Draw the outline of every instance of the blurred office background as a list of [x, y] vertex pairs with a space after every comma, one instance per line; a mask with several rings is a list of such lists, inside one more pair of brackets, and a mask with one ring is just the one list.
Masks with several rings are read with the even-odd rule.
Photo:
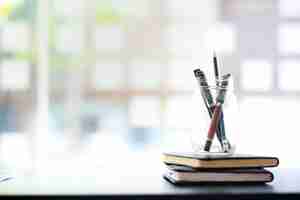
[[42, 0], [8, 0], [0, 2], [0, 162], [16, 166], [28, 167], [38, 162], [48, 166], [55, 160], [81, 159], [91, 161], [114, 161], [115, 156], [125, 160], [135, 154], [147, 155], [157, 157], [162, 149], [177, 148], [187, 148], [191, 145], [190, 134], [197, 132], [199, 111], [195, 106], [201, 106], [201, 101], [195, 103], [195, 92], [198, 88], [192, 72], [193, 68], [200, 67], [212, 76], [212, 49], [217, 50], [222, 73], [229, 72], [234, 75], [235, 83], [234, 87], [239, 106], [236, 120], [237, 132], [227, 133], [240, 152], [263, 154], [278, 156], [283, 167], [300, 167], [300, 162], [293, 157], [299, 143], [300, 82], [300, 2], [296, 0], [217, 0], [195, 1], [170, 0], [166, 1], [154, 0]]

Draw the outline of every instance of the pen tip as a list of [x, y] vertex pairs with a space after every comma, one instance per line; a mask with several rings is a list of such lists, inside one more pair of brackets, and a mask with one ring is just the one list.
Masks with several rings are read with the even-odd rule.
[[223, 74], [222, 79], [226, 79], [230, 78], [231, 74], [229, 73], [224, 75]]
[[203, 76], [203, 72], [199, 69], [196, 69], [193, 71], [195, 76], [198, 77]]
[[195, 73], [201, 71], [198, 67], [197, 69], [193, 70], [194, 72]]
[[216, 53], [214, 49], [213, 52], [213, 57], [216, 57]]

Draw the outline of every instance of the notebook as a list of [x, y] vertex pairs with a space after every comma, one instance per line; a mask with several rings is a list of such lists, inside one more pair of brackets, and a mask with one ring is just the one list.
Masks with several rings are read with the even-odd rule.
[[262, 168], [252, 169], [226, 169], [212, 170], [198, 170], [191, 168], [183, 166], [174, 166], [170, 165], [172, 166], [168, 166], [166, 172], [164, 173], [164, 177], [171, 182], [175, 184], [179, 184], [202, 183], [262, 183], [271, 182], [273, 179], [273, 174], [269, 171]]
[[185, 153], [172, 152], [168, 153], [163, 153], [163, 161], [167, 164], [183, 165], [195, 168], [225, 168], [256, 168], [271, 167], [275, 167], [279, 165], [279, 159], [276, 157], [263, 156], [259, 156], [243, 154], [221, 154], [223, 155], [204, 153], [196, 153], [198, 154], [190, 153]]

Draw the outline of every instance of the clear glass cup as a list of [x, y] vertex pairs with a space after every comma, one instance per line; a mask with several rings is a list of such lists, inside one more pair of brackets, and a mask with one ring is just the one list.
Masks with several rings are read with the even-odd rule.
[[[214, 114], [214, 109], [216, 105], [221, 105], [222, 114], [219, 115], [218, 126], [217, 130], [214, 132], [214, 136], [211, 147], [209, 152], [216, 153], [233, 153], [235, 149], [234, 141], [232, 139], [238, 131], [239, 119], [237, 98], [234, 91], [234, 86], [233, 79], [234, 78], [230, 77], [226, 80], [227, 84], [224, 85], [224, 79], [220, 79], [216, 81], [214, 85], [212, 84], [204, 84], [200, 81], [198, 81], [199, 88], [197, 92], [195, 93], [194, 98], [195, 107], [199, 107], [194, 111], [198, 113], [194, 115], [197, 116], [194, 125], [193, 129], [190, 134], [190, 139], [193, 153], [197, 153], [206, 152], [204, 149], [207, 138], [208, 132], [211, 125], [212, 117]], [[223, 128], [219, 125], [219, 124], [223, 123]], [[224, 131], [225, 132], [226, 139], [223, 135]], [[210, 98], [210, 101], [206, 100]], [[223, 117], [219, 116], [223, 115]]]

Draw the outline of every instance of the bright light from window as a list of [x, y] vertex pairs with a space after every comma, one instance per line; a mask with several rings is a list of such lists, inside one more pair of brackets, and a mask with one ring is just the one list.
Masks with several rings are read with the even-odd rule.
[[14, 61], [10, 60], [9, 62], [8, 60], [1, 63], [0, 73], [1, 81], [0, 79], [1, 88], [4, 90], [24, 90], [29, 89], [30, 85], [30, 70], [29, 65], [27, 62], [21, 61]]
[[25, 24], [17, 23], [11, 24], [13, 23], [3, 26], [2, 39], [2, 47], [4, 50], [13, 51], [24, 51], [28, 50], [29, 46], [29, 27]]
[[188, 129], [192, 129], [195, 127], [199, 127], [198, 122], [199, 117], [200, 119], [199, 107], [202, 106], [200, 102], [195, 102], [195, 101], [191, 96], [187, 97], [181, 97], [176, 97], [170, 98], [167, 100], [166, 107], [166, 126], [169, 128]]
[[125, 72], [124, 71], [124, 66], [117, 62], [100, 62], [96, 64], [95, 71], [93, 74], [93, 81], [94, 87], [98, 90], [103, 90], [116, 89], [114, 90], [122, 89], [124, 85], [124, 78], [123, 76]]
[[272, 67], [270, 63], [268, 61], [264, 60], [256, 60], [252, 59], [254, 60], [247, 60], [242, 63], [241, 70], [241, 82], [243, 89], [248, 90], [261, 91], [265, 91], [270, 89], [272, 84]]
[[122, 4], [122, 8], [126, 7], [126, 9], [129, 15], [130, 16], [139, 18], [140, 17], [145, 17], [149, 15], [150, 14], [150, 10], [149, 9], [150, 5], [148, 4], [152, 3], [148, 0], [133, 0], [135, 1], [131, 1], [125, 2], [129, 4], [127, 6], [123, 5]]
[[297, 0], [280, 0], [279, 3], [279, 11], [281, 16], [284, 17], [299, 17], [300, 15], [300, 2]]
[[77, 54], [82, 50], [83, 44], [83, 32], [82, 27], [78, 26], [59, 26], [57, 32], [57, 36], [56, 45], [57, 49], [60, 53], [69, 54]]
[[279, 51], [284, 54], [295, 53], [300, 53], [300, 43], [298, 42], [300, 33], [300, 25], [298, 24], [284, 24], [279, 27], [279, 36], [278, 40], [279, 44]]
[[166, 45], [169, 51], [173, 54], [181, 56], [190, 56], [195, 55], [199, 56], [199, 52], [201, 52], [204, 47], [202, 43], [203, 39], [203, 34], [204, 32], [198, 24], [186, 24], [182, 25], [172, 25], [168, 27], [166, 31], [165, 36]]
[[279, 63], [279, 85], [280, 89], [285, 90], [300, 90], [300, 80], [299, 76], [300, 72], [300, 61], [296, 60], [286, 60]]
[[71, 0], [55, 0], [54, 2], [53, 0], [54, 8], [54, 9], [59, 16], [64, 17], [78, 17], [82, 16], [84, 7], [83, 4], [84, 1], [80, 0], [73, 1]]
[[122, 47], [124, 43], [123, 33], [121, 27], [117, 25], [98, 25], [95, 32], [96, 49], [99, 51], [107, 51], [120, 50]]
[[184, 90], [188, 90], [190, 91], [194, 89], [196, 85], [196, 81], [194, 77], [193, 70], [193, 69], [197, 67], [198, 63], [197, 62], [193, 63], [192, 61], [184, 60], [177, 60], [175, 61], [170, 63], [168, 70], [168, 86], [173, 89]]
[[151, 97], [134, 97], [130, 99], [129, 106], [129, 117], [130, 125], [134, 126], [135, 127], [159, 127], [160, 121], [160, 105], [159, 98], [149, 96]]
[[179, 0], [168, 0], [166, 4], [167, 6], [168, 15], [174, 17], [201, 17], [204, 15], [213, 15], [214, 13], [214, 6], [215, 6], [213, 1], [191, 1], [187, 3], [185, 1]]
[[131, 88], [138, 89], [155, 89], [159, 90], [160, 87], [161, 73], [163, 66], [157, 63], [154, 63], [150, 61], [145, 60], [143, 61], [139, 61], [133, 62], [130, 66], [130, 75], [129, 84]]
[[207, 48], [211, 50], [215, 50], [221, 53], [231, 53], [235, 51], [236, 45], [236, 34], [234, 26], [229, 24], [221, 24], [217, 26], [212, 28], [205, 33], [205, 41], [204, 39]]

